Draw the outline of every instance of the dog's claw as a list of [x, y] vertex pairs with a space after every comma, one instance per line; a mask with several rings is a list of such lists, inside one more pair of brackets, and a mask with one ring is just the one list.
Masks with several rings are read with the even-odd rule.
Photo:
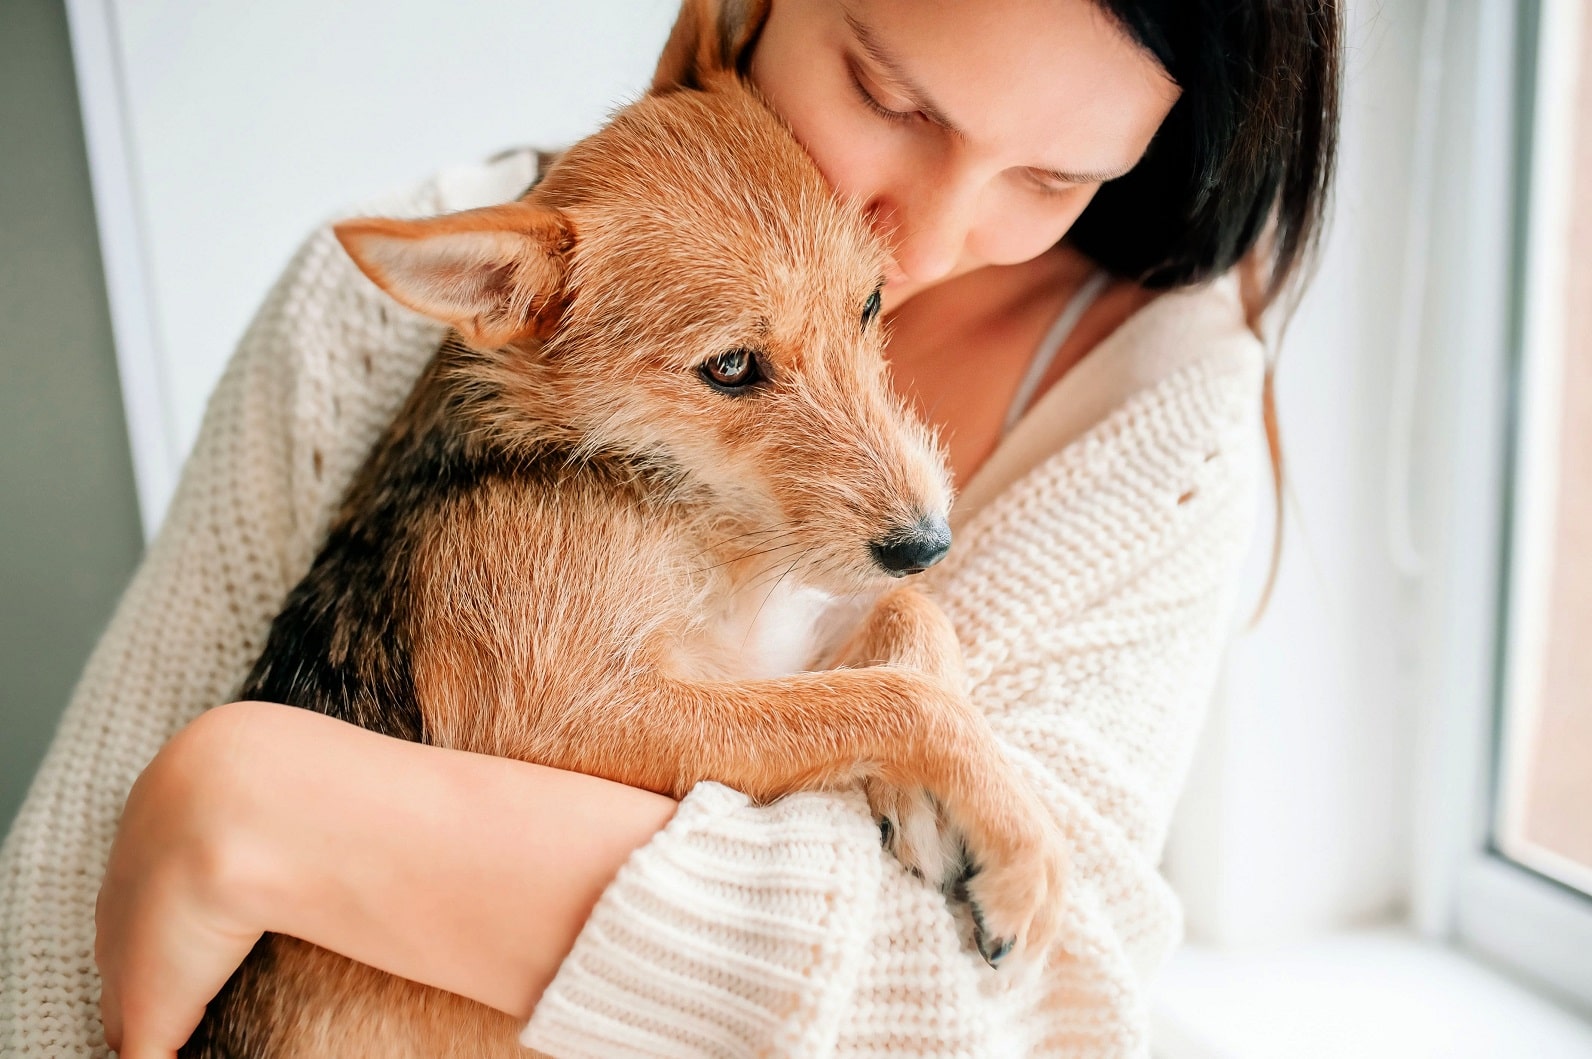
[[1013, 947], [1013, 939], [1009, 938], [991, 939], [988, 933], [983, 915], [976, 903], [970, 903], [969, 908], [974, 928], [974, 939], [977, 949], [990, 967], [996, 968]]
[[1012, 948], [1014, 942], [1009, 938], [1001, 939], [993, 945], [988, 945], [981, 937], [980, 944], [980, 950], [986, 961], [993, 968], [997, 968], [1002, 960], [1008, 955]]
[[881, 847], [887, 850], [891, 848], [894, 831], [894, 825], [889, 817], [884, 817], [879, 820], [880, 841]]
[[[989, 935], [982, 912], [976, 903], [970, 903], [969, 908], [974, 928], [974, 938], [977, 949], [991, 968], [997, 968], [1003, 959], [1012, 951], [1015, 939], [1011, 937], [992, 939]], [[977, 872], [969, 872], [969, 877]]]
[[[1043, 967], [1061, 932], [1060, 902], [1066, 870], [1066, 847], [1059, 835], [1042, 831], [1037, 837], [1026, 837], [1023, 846], [1008, 855], [986, 858], [975, 852], [969, 878], [963, 885], [972, 922], [974, 945], [987, 964], [1007, 976], [1016, 973], [1022, 979]], [[1038, 810], [1030, 819], [1041, 819], [1042, 810]]]

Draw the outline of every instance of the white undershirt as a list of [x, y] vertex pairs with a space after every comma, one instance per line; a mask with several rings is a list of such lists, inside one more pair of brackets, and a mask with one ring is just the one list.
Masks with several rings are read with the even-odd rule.
[[1045, 335], [1037, 345], [1031, 361], [1013, 397], [1003, 424], [1001, 436], [1009, 434], [1031, 405], [1057, 354], [1087, 310], [1110, 282], [1109, 273], [1097, 270], [1087, 277], [1065, 304]]

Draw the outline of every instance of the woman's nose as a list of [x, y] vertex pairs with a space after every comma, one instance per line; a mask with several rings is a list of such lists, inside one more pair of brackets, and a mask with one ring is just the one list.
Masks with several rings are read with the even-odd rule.
[[962, 258], [974, 221], [978, 192], [970, 181], [940, 178], [925, 173], [910, 185], [888, 189], [875, 196], [869, 207], [869, 213], [877, 231], [888, 241], [898, 276], [892, 278], [914, 283], [934, 282], [950, 274]]

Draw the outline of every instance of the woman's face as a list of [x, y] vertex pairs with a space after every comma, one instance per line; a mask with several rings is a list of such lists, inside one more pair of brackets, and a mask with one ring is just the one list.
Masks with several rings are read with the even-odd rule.
[[774, 0], [752, 59], [751, 77], [789, 124], [835, 190], [864, 204], [893, 249], [894, 274], [888, 277], [887, 304], [897, 305], [924, 287], [983, 266], [1024, 262], [1046, 251], [1063, 236], [1102, 184], [1137, 163], [1179, 92], [1156, 62], [1090, 0]]

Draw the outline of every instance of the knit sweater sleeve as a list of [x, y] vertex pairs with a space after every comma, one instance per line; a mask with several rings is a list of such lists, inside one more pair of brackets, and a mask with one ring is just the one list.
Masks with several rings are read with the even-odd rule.
[[[324, 226], [302, 245], [255, 317], [208, 402], [201, 430], [162, 525], [88, 663], [0, 853], [0, 1055], [20, 1058], [107, 1055], [97, 1010], [99, 984], [93, 960], [95, 899], [118, 818], [133, 780], [171, 735], [205, 708], [233, 698], [289, 588], [304, 574], [346, 483], [399, 405], [441, 337], [441, 328], [400, 309], [362, 277]], [[421, 187], [370, 204], [368, 213], [417, 215], [512, 198], [528, 183], [534, 156], [527, 153], [486, 165], [448, 171]]]
[[[931, 582], [963, 640], [976, 704], [987, 714], [1015, 769], [1033, 782], [1073, 843], [1065, 932], [1044, 976], [1019, 986], [986, 967], [970, 945], [967, 920], [880, 850], [876, 828], [860, 795], [804, 793], [762, 808], [723, 786], [702, 783], [686, 798], [670, 825], [631, 857], [601, 899], [522, 1035], [523, 1043], [557, 1056], [1147, 1056], [1147, 985], [1180, 935], [1179, 908], [1157, 869], [1165, 834], [1215, 679], [1234, 601], [1233, 583], [1254, 522], [1261, 353], [1256, 342], [1227, 330], [1178, 370], [1135, 395], [1090, 431], [1036, 468], [977, 515]], [[1170, 327], [1164, 341], [1202, 340]]]

